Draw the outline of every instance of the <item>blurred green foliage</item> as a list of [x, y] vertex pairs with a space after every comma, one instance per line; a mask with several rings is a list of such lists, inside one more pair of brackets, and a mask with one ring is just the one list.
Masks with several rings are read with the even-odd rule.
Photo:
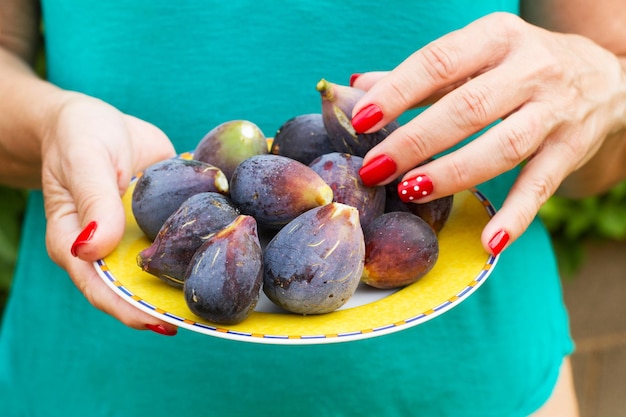
[[576, 273], [585, 260], [584, 243], [603, 240], [626, 241], [626, 180], [602, 195], [575, 200], [554, 196], [540, 209], [539, 215], [550, 232], [558, 259], [562, 275], [569, 278]]
[[1, 316], [8, 294], [12, 278], [16, 260], [22, 220], [24, 210], [26, 201], [26, 191], [14, 189], [6, 187], [0, 187], [0, 316]]

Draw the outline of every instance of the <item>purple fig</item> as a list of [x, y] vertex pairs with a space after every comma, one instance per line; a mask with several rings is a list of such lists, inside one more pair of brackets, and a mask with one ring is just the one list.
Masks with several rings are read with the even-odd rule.
[[193, 195], [202, 192], [218, 192], [222, 194], [227, 194], [229, 190], [228, 180], [220, 169], [212, 165], [200, 161], [177, 158], [172, 158], [155, 163], [147, 168], [137, 180], [132, 195], [132, 212], [139, 227], [150, 240], [154, 240], [159, 231], [169, 216], [180, 207], [183, 202]]
[[336, 151], [363, 157], [370, 149], [383, 140], [392, 132], [400, 126], [396, 121], [392, 121], [377, 132], [366, 134], [357, 134], [352, 125], [351, 120], [352, 111], [356, 103], [365, 93], [364, 91], [353, 87], [340, 85], [322, 79], [318, 83], [316, 88], [320, 93], [322, 101], [322, 111], [324, 124], [329, 137]]
[[439, 245], [437, 237], [433, 229], [421, 218], [409, 212], [390, 212], [382, 215], [375, 219], [364, 231], [365, 247], [365, 262], [361, 280], [372, 287], [384, 289], [398, 288], [415, 282], [424, 276], [434, 267], [439, 255]]
[[186, 271], [184, 287], [184, 298], [189, 309], [199, 317], [218, 324], [235, 324], [245, 320], [254, 309], [258, 301], [263, 278], [263, 269], [262, 250], [258, 239], [256, 223], [252, 216], [240, 215], [230, 224], [204, 242], [194, 255]]
[[364, 185], [359, 176], [359, 170], [363, 164], [363, 158], [345, 153], [333, 152], [319, 157], [309, 165], [333, 190], [333, 201], [346, 204], [358, 209], [361, 226], [365, 227], [375, 218], [384, 213], [386, 191], [384, 186], [369, 187]]
[[363, 232], [359, 222], [358, 211], [353, 207], [339, 203], [332, 203], [308, 211], [299, 216], [278, 232], [264, 249], [264, 268], [263, 291], [272, 302], [290, 312], [301, 314], [319, 314], [331, 312], [344, 305], [354, 293], [359, 283], [363, 268], [364, 248]]
[[241, 163], [235, 171], [231, 180], [231, 198], [243, 214], [253, 215], [259, 225], [272, 229], [279, 229], [299, 215], [310, 209], [330, 203], [333, 197], [332, 190], [316, 172], [306, 165], [292, 159], [278, 155], [269, 154], [252, 156]]
[[156, 276], [174, 287], [182, 288], [186, 269], [197, 249], [212, 235], [231, 223], [239, 214], [233, 203], [224, 195], [213, 192], [206, 192], [194, 195], [185, 201], [165, 222], [151, 245], [139, 253], [137, 260], [138, 265], [145, 271]]
[[335, 150], [325, 129], [322, 114], [318, 113], [300, 115], [290, 119], [279, 128], [274, 137], [270, 151], [271, 154], [282, 155], [291, 158], [308, 165], [316, 158], [324, 154], [332, 152]]

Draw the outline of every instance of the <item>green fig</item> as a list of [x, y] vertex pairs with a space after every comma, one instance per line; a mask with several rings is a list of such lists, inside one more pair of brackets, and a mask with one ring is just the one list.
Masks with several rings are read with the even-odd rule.
[[252, 216], [240, 215], [229, 225], [205, 241], [195, 253], [186, 271], [183, 291], [186, 304], [194, 314], [211, 322], [221, 324], [235, 324], [245, 320], [254, 309], [258, 301], [263, 278], [263, 269], [262, 250], [258, 239], [256, 223]]
[[197, 145], [193, 154], [195, 159], [201, 161], [214, 165], [220, 168], [229, 180], [237, 166], [241, 162], [251, 156], [268, 153], [267, 139], [259, 127], [255, 124], [246, 120], [233, 120], [222, 123], [210, 130], [201, 140]]
[[277, 233], [264, 250], [264, 268], [263, 291], [272, 302], [288, 311], [299, 314], [324, 314], [338, 309], [350, 299], [359, 284], [363, 268], [364, 250], [364, 240], [357, 209], [341, 203], [332, 203], [327, 205], [309, 210], [296, 218]]
[[235, 171], [231, 179], [230, 196], [242, 213], [254, 216], [260, 226], [272, 229], [279, 229], [299, 215], [310, 209], [330, 203], [333, 198], [332, 190], [317, 173], [308, 166], [289, 158], [278, 155], [268, 154], [252, 156], [241, 163]]
[[322, 110], [324, 125], [328, 135], [336, 151], [363, 157], [372, 148], [383, 140], [392, 132], [400, 126], [395, 120], [376, 132], [365, 134], [358, 134], [354, 129], [351, 122], [353, 108], [357, 101], [366, 93], [362, 90], [349, 86], [339, 85], [323, 79], [318, 82], [316, 88], [320, 93], [322, 101]]

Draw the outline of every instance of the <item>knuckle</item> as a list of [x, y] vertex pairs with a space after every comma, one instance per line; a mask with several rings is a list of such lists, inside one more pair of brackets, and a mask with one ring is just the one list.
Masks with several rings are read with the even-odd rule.
[[530, 223], [537, 213], [540, 207], [552, 196], [556, 189], [557, 183], [551, 176], [545, 175], [547, 176], [535, 176], [527, 181], [524, 192], [529, 196], [529, 201], [535, 202], [524, 210], [525, 217], [528, 221]]
[[515, 128], [510, 128], [501, 133], [500, 141], [500, 156], [508, 166], [514, 166], [520, 163], [530, 155], [532, 151], [533, 135], [528, 128], [513, 127]]
[[466, 87], [458, 91], [457, 101], [455, 100], [454, 110], [462, 124], [470, 127], [483, 126], [491, 121], [490, 118], [492, 111], [490, 104], [489, 95], [483, 88]]
[[474, 185], [470, 183], [471, 175], [472, 170], [463, 159], [457, 158], [452, 158], [449, 162], [449, 171], [447, 180], [460, 187], [465, 187], [469, 185]]
[[569, 77], [567, 76], [568, 70], [564, 67], [563, 63], [552, 54], [547, 53], [541, 55], [542, 59], [538, 61], [535, 69], [535, 73], [539, 76], [544, 78], [544, 79], [560, 81]]
[[403, 129], [399, 132], [403, 135], [404, 149], [405, 159], [423, 162], [429, 155], [428, 152], [429, 147], [428, 144], [429, 142], [427, 138], [414, 129]]
[[424, 47], [422, 51], [422, 55], [425, 61], [425, 68], [429, 77], [437, 82], [442, 81], [449, 81], [453, 79], [457, 73], [460, 67], [460, 63], [458, 57], [448, 48], [444, 48], [437, 40]]
[[526, 30], [527, 23], [516, 14], [505, 12], [494, 12], [484, 17], [486, 25], [485, 26], [495, 33], [496, 37], [502, 40], [513, 39], [523, 36]]
[[391, 91], [394, 98], [397, 103], [398, 107], [403, 108], [407, 108], [411, 106], [413, 102], [411, 95], [411, 89], [406, 87], [407, 86], [411, 85], [411, 80], [401, 76], [399, 76], [400, 78], [396, 80], [392, 80], [388, 86]]

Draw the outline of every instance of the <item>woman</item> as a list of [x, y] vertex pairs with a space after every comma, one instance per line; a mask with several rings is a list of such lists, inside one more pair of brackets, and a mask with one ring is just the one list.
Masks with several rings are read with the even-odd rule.
[[[0, 178], [7, 184], [38, 189], [30, 194], [17, 271], [0, 338], [0, 405], [4, 415], [312, 415], [373, 415], [474, 416], [577, 415], [568, 357], [573, 347], [547, 232], [533, 219], [538, 208], [569, 173], [563, 191], [598, 192], [625, 175], [620, 165], [624, 158], [623, 69], [619, 62], [621, 26], [603, 23], [620, 20], [621, 9], [611, 2], [595, 3], [592, 11], [581, 2], [522, 2], [521, 12], [530, 21], [556, 31], [577, 32], [594, 39], [599, 46], [582, 37], [548, 32], [514, 17], [521, 11], [517, 1], [440, 2], [300, 2], [282, 7], [249, 1], [218, 3], [147, 1], [74, 2], [70, 0], [5, 0], [0, 9], [0, 142]], [[476, 184], [500, 210], [484, 230], [483, 244], [490, 253], [502, 252], [500, 262], [486, 283], [470, 298], [443, 316], [402, 332], [357, 342], [310, 346], [271, 346], [228, 341], [182, 330], [171, 339], [137, 328], [174, 336], [178, 329], [130, 306], [107, 288], [90, 264], [114, 250], [125, 229], [120, 198], [133, 174], [154, 162], [193, 148], [207, 130], [228, 119], [254, 120], [269, 136], [289, 117], [319, 110], [319, 97], [312, 91], [319, 78], [348, 83], [349, 74], [363, 72], [354, 85], [369, 91], [355, 110], [354, 126], [368, 132], [413, 106], [441, 100], [414, 119], [404, 117], [405, 126], [368, 154], [361, 175], [369, 183], [384, 183], [407, 171], [406, 180], [426, 174], [434, 187], [420, 203]], [[38, 80], [30, 68], [36, 54], [40, 5], [44, 23], [49, 81]], [[412, 172], [417, 163], [450, 147], [458, 150]], [[457, 143], [503, 116], [504, 122], [476, 139]], [[365, 71], [389, 68], [401, 64], [390, 74]]]

